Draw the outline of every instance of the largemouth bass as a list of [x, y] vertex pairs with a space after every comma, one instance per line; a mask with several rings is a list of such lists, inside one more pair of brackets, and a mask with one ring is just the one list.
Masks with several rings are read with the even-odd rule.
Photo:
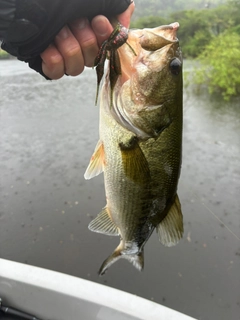
[[115, 250], [103, 263], [99, 271], [102, 275], [116, 261], [121, 258], [127, 258], [137, 269], [142, 270], [144, 263], [144, 246], [155, 228], [162, 244], [166, 246], [173, 246], [179, 241], [183, 233], [183, 219], [180, 204], [177, 193], [177, 188], [181, 164], [182, 134], [182, 57], [176, 33], [180, 24], [175, 23], [151, 29], [129, 30], [127, 43], [116, 49], [120, 58], [121, 70], [113, 88], [110, 77], [113, 67], [111, 63], [101, 91], [100, 104], [100, 138], [85, 174], [85, 178], [89, 179], [104, 171], [104, 176], [106, 196], [106, 206], [100, 213], [89, 225], [89, 230], [109, 235], [119, 235], [121, 240], [119, 245]]

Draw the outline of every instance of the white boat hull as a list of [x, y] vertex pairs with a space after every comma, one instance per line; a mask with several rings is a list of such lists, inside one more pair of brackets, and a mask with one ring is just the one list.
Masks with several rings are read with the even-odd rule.
[[102, 320], [165, 320], [194, 320], [193, 318], [158, 304], [125, 292], [89, 281], [52, 271], [18, 263], [6, 260], [0, 259], [0, 295], [5, 305], [7, 305], [34, 315], [43, 320], [93, 320], [97, 319]]

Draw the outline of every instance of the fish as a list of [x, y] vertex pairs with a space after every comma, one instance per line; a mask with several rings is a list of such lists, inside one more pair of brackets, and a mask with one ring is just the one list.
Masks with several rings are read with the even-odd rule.
[[[183, 218], [180, 201], [177, 192], [178, 181], [180, 176], [182, 153], [183, 101], [182, 94], [183, 90], [182, 71], [182, 54], [177, 35], [179, 24], [175, 22], [171, 24], [152, 28], [129, 30], [125, 41], [118, 47], [114, 49], [114, 57], [118, 54], [121, 65], [117, 67], [118, 75], [114, 82], [114, 87], [111, 83], [111, 74], [114, 70], [111, 57], [100, 95], [100, 104], [99, 139], [84, 176], [88, 180], [103, 172], [106, 197], [106, 205], [97, 216], [88, 226], [91, 231], [113, 236], [120, 236], [120, 243], [110, 256], [102, 264], [98, 274], [103, 275], [110, 266], [121, 258], [128, 259], [140, 272], [144, 266], [144, 246], [155, 229], [161, 243], [165, 246], [169, 247], [177, 244], [183, 235]], [[110, 56], [113, 53], [108, 47]]]

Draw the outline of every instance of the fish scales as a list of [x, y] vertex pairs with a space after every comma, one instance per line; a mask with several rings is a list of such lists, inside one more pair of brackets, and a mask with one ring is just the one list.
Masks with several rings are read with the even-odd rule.
[[103, 274], [114, 262], [121, 258], [125, 258], [134, 264], [137, 269], [142, 270], [144, 262], [143, 252], [144, 246], [155, 228], [158, 232], [159, 240], [166, 246], [175, 245], [183, 235], [183, 223], [181, 207], [177, 194], [177, 188], [181, 165], [182, 133], [182, 59], [176, 32], [178, 28], [178, 23], [174, 23], [168, 26], [162, 26], [157, 28], [129, 31], [128, 41], [129, 45], [124, 44], [115, 51], [115, 55], [119, 55], [121, 63], [121, 75], [115, 79], [116, 83], [112, 87], [108, 72], [105, 78], [105, 82], [101, 90], [100, 105], [100, 124], [99, 128], [100, 138], [84, 177], [89, 179], [104, 171], [104, 177], [106, 196], [106, 206], [90, 224], [89, 229], [103, 234], [120, 236], [120, 244], [115, 250], [102, 264], [99, 273]]
[[[132, 241], [132, 235], [138, 230], [139, 222], [146, 219], [146, 213], [144, 207], [146, 204], [146, 193], [149, 189], [149, 185], [136, 184], [134, 180], [125, 175], [125, 170], [123, 165], [119, 143], [123, 142], [126, 137], [126, 132], [130, 141], [132, 136], [121, 126], [101, 107], [101, 117], [105, 117], [105, 121], [102, 121], [100, 129], [101, 134], [101, 138], [104, 142], [105, 150], [111, 149], [111, 152], [105, 152], [106, 167], [104, 171], [107, 205], [110, 211], [113, 222], [118, 226], [120, 230], [125, 230], [126, 241]], [[118, 137], [113, 133], [118, 131]], [[132, 201], [132, 199], [137, 199], [137, 201]], [[113, 145], [115, 146], [115, 150], [113, 150]], [[131, 215], [127, 214], [131, 211]], [[114, 170], [109, 169], [114, 167]], [[113, 122], [112, 126], [109, 124]], [[118, 143], [115, 143], [117, 139]]]

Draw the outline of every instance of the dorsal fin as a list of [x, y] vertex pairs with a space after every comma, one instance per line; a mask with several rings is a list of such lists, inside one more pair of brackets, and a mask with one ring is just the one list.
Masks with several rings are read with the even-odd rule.
[[90, 160], [90, 162], [88, 166], [84, 175], [84, 178], [87, 180], [92, 178], [98, 175], [104, 171], [103, 167], [104, 167], [105, 162], [104, 147], [102, 141], [99, 140], [95, 148], [95, 150]]
[[119, 232], [117, 227], [112, 220], [108, 212], [108, 208], [106, 207], [102, 209], [102, 210], [95, 219], [91, 221], [88, 227], [91, 231], [101, 233], [108, 235], [112, 235], [115, 236], [119, 235]]
[[159, 238], [160, 242], [164, 245], [169, 247], [172, 246], [176, 245], [182, 237], [183, 233], [183, 218], [181, 210], [181, 205], [179, 200], [178, 195], [176, 195], [175, 200], [169, 210], [166, 216], [159, 224], [156, 228]]

